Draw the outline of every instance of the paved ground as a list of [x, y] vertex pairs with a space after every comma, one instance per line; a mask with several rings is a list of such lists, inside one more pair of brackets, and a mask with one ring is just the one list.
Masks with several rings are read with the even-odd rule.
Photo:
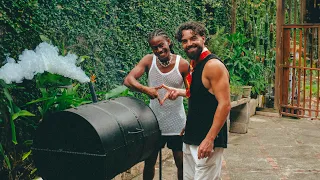
[[[225, 159], [223, 164], [223, 180], [311, 180], [320, 180], [320, 120], [313, 120], [269, 117], [258, 115], [254, 115], [250, 120], [249, 130], [247, 134], [239, 134], [229, 133], [229, 144], [224, 154]], [[176, 169], [172, 157], [163, 162], [162, 176], [162, 180], [176, 180]], [[133, 180], [142, 180], [142, 176], [140, 175]], [[159, 179], [157, 167], [155, 180]]]

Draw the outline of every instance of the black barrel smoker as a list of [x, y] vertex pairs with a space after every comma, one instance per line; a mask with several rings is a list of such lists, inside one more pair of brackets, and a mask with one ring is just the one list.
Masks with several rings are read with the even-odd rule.
[[150, 108], [143, 102], [135, 98], [129, 97], [121, 97], [115, 99], [82, 106], [55, 113], [45, 118], [38, 128], [34, 140], [33, 153], [35, 164], [38, 169], [40, 175], [46, 180], [94, 180], [111, 179], [118, 174], [130, 168], [135, 164], [144, 160], [155, 150], [156, 146], [159, 142], [161, 135], [156, 117]]

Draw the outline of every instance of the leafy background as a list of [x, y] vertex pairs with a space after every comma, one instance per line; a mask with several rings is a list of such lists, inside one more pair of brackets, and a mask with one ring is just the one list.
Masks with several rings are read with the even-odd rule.
[[[109, 90], [116, 84], [121, 84], [124, 77], [131, 68], [147, 53], [151, 52], [146, 41], [147, 34], [155, 28], [162, 28], [168, 32], [173, 39], [176, 28], [180, 23], [191, 20], [200, 20], [208, 24], [208, 29], [214, 34], [216, 26], [229, 26], [226, 14], [229, 7], [226, 2], [221, 0], [214, 3], [203, 1], [170, 0], [165, 2], [158, 0], [149, 0], [145, 1], [137, 0], [124, 1], [106, 0], [89, 1], [81, 0], [74, 1], [56, 0], [51, 1], [35, 0], [26, 0], [4, 1], [2, 0], [0, 12], [1, 27], [0, 32], [1, 39], [0, 54], [0, 63], [9, 55], [17, 60], [19, 55], [25, 49], [33, 49], [42, 41], [41, 37], [46, 36], [54, 45], [59, 47], [61, 54], [65, 55], [68, 51], [75, 53], [79, 56], [88, 56], [88, 59], [81, 65], [85, 71], [94, 73], [97, 77], [97, 82], [96, 87], [100, 90]], [[183, 54], [180, 46], [176, 43], [174, 50], [178, 53]], [[216, 15], [212, 10], [216, 9]]]

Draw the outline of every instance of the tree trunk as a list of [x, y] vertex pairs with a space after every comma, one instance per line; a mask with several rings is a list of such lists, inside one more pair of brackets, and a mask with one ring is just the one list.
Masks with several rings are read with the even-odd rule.
[[235, 33], [236, 31], [236, 11], [237, 7], [236, 0], [232, 0], [231, 16], [231, 33]]

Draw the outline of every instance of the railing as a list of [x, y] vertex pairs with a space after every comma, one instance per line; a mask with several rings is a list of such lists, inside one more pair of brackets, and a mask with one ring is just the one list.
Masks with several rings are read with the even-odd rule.
[[281, 94], [280, 99], [280, 106], [281, 108], [280, 113], [283, 115], [297, 117], [304, 117], [319, 118], [320, 116], [319, 104], [320, 96], [319, 98], [320, 84], [320, 59], [319, 61], [320, 53], [320, 42], [319, 38], [320, 34], [320, 24], [291, 25], [283, 25], [282, 44], [282, 61], [280, 65], [281, 71], [280, 75], [281, 83], [280, 90]]

